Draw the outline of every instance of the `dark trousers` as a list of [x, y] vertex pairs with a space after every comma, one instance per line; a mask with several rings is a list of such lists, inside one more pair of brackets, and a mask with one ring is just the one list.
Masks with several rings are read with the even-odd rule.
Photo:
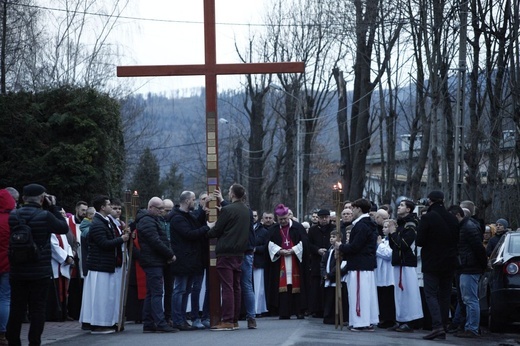
[[222, 293], [221, 304], [221, 320], [224, 322], [234, 322], [238, 321], [240, 312], [241, 298], [241, 266], [243, 258], [242, 256], [222, 256], [217, 258], [217, 263], [216, 267], [220, 280]]
[[48, 278], [33, 280], [19, 280], [10, 278], [11, 292], [11, 299], [9, 320], [7, 326], [6, 337], [10, 345], [15, 346], [21, 346], [21, 341], [20, 336], [22, 323], [24, 319], [25, 314], [28, 306], [30, 325], [28, 337], [30, 346], [41, 345], [41, 338], [44, 328], [46, 313], [46, 303], [50, 280]]
[[163, 267], [147, 267], [143, 269], [146, 275], [146, 297], [143, 306], [143, 328], [165, 328], [167, 324], [164, 317], [163, 300], [163, 289], [164, 285], [163, 274]]
[[171, 271], [171, 264], [166, 264], [163, 269], [164, 281], [164, 317], [167, 322], [171, 320], [172, 318], [171, 302], [172, 298], [174, 278]]
[[449, 321], [449, 312], [452, 286], [454, 275], [454, 271], [444, 271], [442, 272], [432, 272], [424, 273], [424, 289], [426, 301], [429, 309], [432, 321], [432, 329], [438, 329], [448, 325]]
[[292, 285], [287, 285], [287, 292], [279, 293], [279, 316], [282, 318], [290, 318], [291, 315], [301, 315], [301, 293], [292, 293]]
[[395, 322], [396, 318], [396, 314], [394, 292], [394, 285], [390, 286], [378, 286], [377, 288], [379, 311], [379, 316], [380, 322], [386, 322], [391, 321]]
[[317, 317], [323, 317], [324, 301], [324, 288], [322, 284], [322, 277], [315, 275], [311, 277], [310, 283], [311, 282], [309, 298], [309, 309], [311, 313]]
[[[323, 324], [335, 324], [336, 299], [336, 287], [325, 287], [324, 290], [324, 303]], [[349, 308], [347, 290], [346, 283], [342, 283], [341, 291], [342, 293], [342, 303], [343, 321], [347, 322], [349, 318]]]

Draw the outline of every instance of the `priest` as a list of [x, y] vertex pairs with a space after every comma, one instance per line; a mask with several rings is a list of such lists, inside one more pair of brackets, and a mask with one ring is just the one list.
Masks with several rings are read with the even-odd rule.
[[279, 223], [273, 225], [269, 230], [268, 251], [269, 258], [268, 273], [266, 276], [266, 296], [269, 310], [278, 311], [279, 319], [290, 319], [291, 315], [296, 315], [299, 320], [304, 318], [303, 310], [306, 306], [304, 278], [306, 270], [304, 269], [306, 263], [304, 255], [304, 251], [307, 245], [306, 232], [303, 226], [290, 218], [289, 209], [280, 203], [275, 209], [275, 215]]

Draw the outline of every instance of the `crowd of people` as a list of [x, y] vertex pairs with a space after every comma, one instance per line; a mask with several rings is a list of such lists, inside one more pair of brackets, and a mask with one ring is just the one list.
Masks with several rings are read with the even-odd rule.
[[[169, 333], [207, 329], [216, 331], [239, 329], [239, 320], [245, 320], [249, 329], [257, 329], [257, 317], [276, 316], [281, 319], [321, 318], [324, 324], [338, 323], [335, 314], [337, 284], [341, 284], [343, 320], [352, 332], [369, 332], [379, 328], [407, 334], [419, 328], [431, 330], [423, 339], [445, 339], [448, 332], [462, 338], [479, 338], [480, 312], [477, 293], [478, 280], [486, 268], [488, 257], [510, 224], [502, 217], [490, 226], [478, 220], [474, 203], [467, 201], [446, 208], [442, 191], [430, 191], [426, 205], [417, 205], [411, 198], [398, 198], [394, 209], [389, 205], [378, 206], [365, 199], [346, 202], [340, 216], [327, 209], [315, 210], [308, 221], [300, 222], [283, 203], [261, 214], [248, 206], [245, 188], [238, 183], [230, 186], [226, 200], [219, 189], [207, 194], [183, 191], [176, 204], [171, 199], [151, 198], [129, 223], [121, 218], [123, 206], [120, 200], [99, 194], [92, 202], [78, 201], [73, 214], [65, 211], [41, 184], [29, 184], [23, 188], [22, 199], [14, 188], [0, 189], [0, 345], [20, 345], [21, 324], [30, 320], [29, 339], [31, 345], [39, 345], [45, 321], [79, 320], [83, 329], [95, 334], [105, 334], [125, 330], [120, 319], [142, 323], [144, 333]], [[39, 258], [27, 263], [9, 263], [10, 230], [20, 223], [20, 217], [31, 227], [34, 242], [39, 249]], [[221, 291], [221, 315], [218, 321], [210, 321], [209, 300], [210, 285], [219, 284]], [[219, 283], [209, 281], [208, 274], [210, 263], [209, 243], [212, 238], [216, 239], [214, 264]], [[126, 249], [133, 246], [129, 286], [123, 281]], [[216, 200], [219, 212], [216, 222], [208, 222], [210, 200]], [[452, 291], [454, 286], [458, 294], [454, 302]], [[128, 300], [120, 299], [126, 289]]]

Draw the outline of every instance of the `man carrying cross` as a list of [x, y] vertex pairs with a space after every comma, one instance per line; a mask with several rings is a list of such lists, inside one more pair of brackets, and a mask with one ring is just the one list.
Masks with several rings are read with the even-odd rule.
[[269, 230], [269, 236], [268, 247], [270, 263], [266, 276], [267, 288], [266, 296], [269, 311], [278, 311], [279, 319], [289, 319], [292, 314], [296, 315], [298, 319], [304, 319], [303, 308], [306, 307], [304, 296], [304, 282], [303, 278], [305, 274], [303, 267], [304, 257], [304, 243], [307, 244], [306, 232], [301, 224], [290, 219], [289, 214], [289, 209], [280, 203], [275, 209], [275, 214], [278, 220], [278, 224], [273, 225]]

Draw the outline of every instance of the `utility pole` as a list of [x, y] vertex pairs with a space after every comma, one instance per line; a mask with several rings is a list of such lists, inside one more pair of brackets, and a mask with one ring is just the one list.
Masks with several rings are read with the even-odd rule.
[[454, 143], [455, 147], [454, 154], [454, 174], [452, 188], [451, 204], [458, 204], [462, 199], [462, 191], [464, 175], [464, 138], [463, 127], [464, 121], [466, 73], [467, 68], [466, 64], [467, 50], [467, 28], [468, 6], [468, 0], [461, 0], [459, 11], [460, 24], [459, 37], [459, 63], [457, 77], [458, 84], [457, 95], [457, 100], [455, 116], [455, 138]]

